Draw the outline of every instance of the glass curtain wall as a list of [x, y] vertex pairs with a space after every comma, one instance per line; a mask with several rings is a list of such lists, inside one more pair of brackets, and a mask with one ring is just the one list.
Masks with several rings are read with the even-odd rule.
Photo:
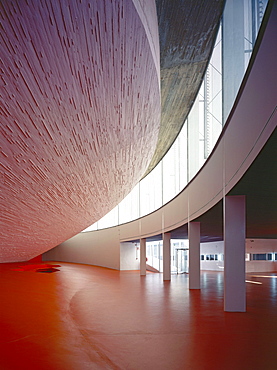
[[268, 0], [255, 0], [227, 0], [222, 20], [223, 46], [222, 53], [223, 75], [222, 81], [224, 94], [223, 103], [223, 121], [226, 121], [233, 105], [244, 75], [246, 69], [248, 65], [265, 10]]
[[150, 213], [161, 207], [175, 197], [178, 193], [182, 191], [189, 181], [194, 177], [211, 153], [226, 121], [233, 105], [251, 56], [252, 51], [267, 4], [267, 0], [227, 0], [212, 56], [197, 97], [179, 135], [166, 155], [151, 173], [138, 183], [129, 195], [116, 207], [99, 221], [83, 231], [90, 231], [113, 226], [134, 220]]

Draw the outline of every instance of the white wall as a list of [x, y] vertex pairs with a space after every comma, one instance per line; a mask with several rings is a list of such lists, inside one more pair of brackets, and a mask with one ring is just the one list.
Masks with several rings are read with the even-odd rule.
[[246, 239], [246, 253], [271, 253], [276, 252], [277, 254], [277, 239]]
[[119, 228], [116, 227], [107, 229], [79, 234], [49, 251], [44, 253], [42, 257], [43, 261], [50, 261], [48, 260], [56, 261], [71, 262], [95, 265], [115, 269], [120, 269], [120, 245], [118, 229]]
[[224, 252], [224, 242], [222, 241], [218, 242], [201, 243], [200, 246], [200, 255], [204, 254], [205, 261], [200, 260], [200, 266], [201, 270], [205, 270], [222, 271], [224, 270], [224, 262], [221, 258], [221, 260], [214, 261], [206, 260], [206, 254], [213, 254], [213, 255], [217, 254], [219, 259], [223, 254]]
[[140, 256], [139, 243], [126, 242], [124, 243], [120, 243], [120, 270], [140, 270]]
[[[246, 253], [277, 253], [277, 239], [246, 239]], [[255, 261], [251, 260], [246, 262], [246, 272], [270, 272], [277, 271], [277, 261]]]
[[[205, 255], [205, 260], [201, 262], [201, 270], [205, 270], [224, 271], [224, 261], [220, 260], [216, 261], [206, 261], [206, 254], [218, 254], [219, 259], [224, 252], [224, 241], [219, 242], [201, 243], [200, 248], [200, 253]], [[245, 248], [246, 248], [246, 252], [251, 254], [256, 253], [277, 253], [277, 239], [246, 239]], [[277, 271], [277, 261], [255, 261], [251, 260], [246, 262], [246, 272], [270, 272]]]

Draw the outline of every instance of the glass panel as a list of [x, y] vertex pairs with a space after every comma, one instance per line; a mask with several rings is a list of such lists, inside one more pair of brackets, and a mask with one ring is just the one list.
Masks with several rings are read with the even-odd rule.
[[98, 222], [95, 223], [82, 231], [83, 232], [85, 232], [94, 231], [98, 229]]
[[146, 252], [147, 264], [153, 267], [157, 270], [161, 272], [162, 272], [162, 241], [158, 241], [156, 242], [146, 242]]
[[118, 206], [116, 206], [113, 210], [108, 213], [102, 218], [98, 221], [98, 229], [100, 229], [110, 227], [117, 225], [118, 225]]
[[200, 167], [199, 160], [204, 161], [204, 123], [202, 119], [200, 122], [199, 115], [203, 111], [199, 109], [199, 105], [203, 104], [202, 100], [198, 96], [191, 111], [187, 120], [188, 130], [188, 180], [190, 181], [196, 174]]
[[179, 190], [179, 173], [178, 168], [179, 168], [178, 145], [178, 141], [176, 141], [162, 161], [163, 171], [163, 204], [164, 204], [171, 200], [174, 196], [178, 194]]
[[188, 273], [188, 250], [182, 249], [178, 249], [177, 252], [177, 259], [176, 263], [177, 267], [177, 274], [180, 273]]
[[254, 44], [261, 22], [266, 7], [267, 1], [257, 0], [233, 0], [226, 2], [223, 17], [223, 68], [224, 72], [223, 77], [224, 99], [223, 105], [224, 115], [223, 121], [225, 122], [233, 105], [244, 75], [246, 69], [248, 65]]
[[119, 204], [119, 223], [125, 223], [129, 221], [133, 220], [139, 217], [139, 185], [137, 185], [129, 195]]
[[259, 253], [257, 254], [253, 254], [253, 260], [266, 260], [267, 255], [265, 254], [267, 253]]
[[205, 126], [205, 159], [209, 156], [222, 130], [222, 56], [222, 47], [221, 26], [220, 28], [214, 49], [206, 75], [206, 103]]
[[161, 182], [162, 174], [162, 165], [160, 162], [151, 173], [140, 182], [140, 188], [139, 186], [140, 194], [140, 217], [152, 212], [156, 209], [160, 208], [162, 205], [162, 180]]
[[268, 0], [261, 1], [263, 0], [245, 0], [244, 3], [244, 41], [245, 63], [245, 69], [247, 68], [251, 55], [253, 48], [262, 20], [266, 7]]
[[179, 147], [179, 156], [180, 154], [179, 161], [179, 166], [180, 174], [179, 172], [180, 180], [180, 190], [184, 188], [187, 184], [188, 180], [188, 173], [187, 169], [188, 165], [187, 160], [187, 120], [186, 120], [182, 129], [178, 137]]

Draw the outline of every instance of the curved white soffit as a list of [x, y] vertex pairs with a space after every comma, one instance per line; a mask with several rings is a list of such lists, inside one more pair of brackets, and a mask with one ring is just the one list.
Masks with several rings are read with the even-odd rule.
[[1, 181], [0, 188], [0, 262], [23, 261], [45, 252], [76, 234], [102, 217], [126, 196], [146, 171], [156, 146], [160, 122], [160, 87], [158, 62], [158, 27], [154, 0], [150, 0], [151, 12], [147, 13], [148, 1], [143, 12], [143, 21], [132, 1], [30, 0], [26, 2], [6, 1], [0, 4], [1, 28], [0, 40], [2, 89], [0, 133], [1, 137], [0, 168]]
[[135, 221], [120, 226], [120, 240], [125, 241], [138, 239], [142, 237], [148, 237], [172, 230], [202, 215], [223, 198], [237, 183], [253, 162], [276, 127], [277, 123], [276, 105], [277, 101], [277, 76], [276, 72], [277, 60], [277, 50], [275, 46], [277, 42], [277, 3], [275, 1], [260, 45], [247, 77], [244, 81], [234, 108], [215, 148], [203, 167], [182, 192], [171, 201], [156, 211]]

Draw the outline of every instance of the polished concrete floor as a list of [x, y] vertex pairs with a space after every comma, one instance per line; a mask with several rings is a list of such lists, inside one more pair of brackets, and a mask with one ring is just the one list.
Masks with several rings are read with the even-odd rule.
[[139, 272], [121, 272], [102, 268], [76, 264], [61, 263], [60, 271], [52, 273], [39, 273], [34, 270], [24, 271], [14, 271], [15, 267], [23, 264], [0, 264], [0, 369], [61, 370], [112, 369], [173, 370], [177, 369], [210, 370], [277, 370], [277, 274], [247, 274], [247, 309], [247, 313], [223, 313], [223, 272], [202, 272], [201, 278], [202, 286], [201, 291], [188, 291], [188, 275], [172, 275], [172, 282], [163, 282], [161, 274], [147, 273], [146, 277], [140, 277]]

